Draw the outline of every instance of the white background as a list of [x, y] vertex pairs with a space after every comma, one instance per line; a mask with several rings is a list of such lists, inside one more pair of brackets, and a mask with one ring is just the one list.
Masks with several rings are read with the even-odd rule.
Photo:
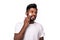
[[18, 22], [20, 22], [24, 20], [26, 8], [28, 4], [32, 3], [36, 3], [38, 7], [38, 15], [36, 21], [37, 22], [42, 24], [44, 28], [45, 34], [45, 40], [60, 40], [60, 30], [59, 32], [60, 28], [60, 1], [58, 0], [0, 0], [0, 40], [13, 40], [14, 34], [15, 24]]

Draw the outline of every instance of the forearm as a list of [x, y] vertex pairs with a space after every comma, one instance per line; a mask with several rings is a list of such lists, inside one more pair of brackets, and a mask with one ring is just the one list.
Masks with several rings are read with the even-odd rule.
[[20, 35], [16, 33], [14, 35], [14, 40], [22, 40], [22, 36], [21, 38]]
[[29, 16], [25, 18], [23, 27], [22, 28], [20, 32], [16, 35], [14, 37], [15, 40], [22, 40], [24, 38], [25, 32], [30, 22], [30, 17]]
[[26, 25], [23, 25], [22, 29], [21, 30], [18, 34], [15, 34], [14, 38], [15, 36], [14, 40], [22, 40], [24, 37], [25, 32], [27, 28]]

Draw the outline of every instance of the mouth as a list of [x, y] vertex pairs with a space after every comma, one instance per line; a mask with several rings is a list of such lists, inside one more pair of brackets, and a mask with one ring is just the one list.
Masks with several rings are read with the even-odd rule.
[[36, 16], [31, 14], [30, 12], [29, 15], [31, 20], [35, 20], [36, 18]]
[[36, 16], [31, 16], [31, 20], [35, 20]]

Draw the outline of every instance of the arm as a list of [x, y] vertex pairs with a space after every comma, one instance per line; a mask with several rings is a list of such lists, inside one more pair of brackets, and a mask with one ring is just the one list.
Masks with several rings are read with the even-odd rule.
[[39, 40], [44, 40], [44, 37], [40, 37], [42, 38], [39, 38]]
[[14, 40], [22, 40], [24, 36], [26, 29], [24, 25], [23, 27], [19, 33], [15, 33], [14, 36]]
[[26, 30], [29, 24], [29, 20], [30, 22], [29, 18], [30, 17], [26, 18], [25, 18], [23, 27], [22, 28], [20, 32], [19, 33], [15, 33], [14, 36], [14, 40], [23, 40], [25, 33]]

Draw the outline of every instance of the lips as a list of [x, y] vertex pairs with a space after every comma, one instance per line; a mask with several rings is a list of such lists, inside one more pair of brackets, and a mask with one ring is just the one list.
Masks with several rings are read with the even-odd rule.
[[32, 19], [36, 17], [34, 16], [31, 17]]
[[31, 20], [35, 19], [35, 16], [31, 16]]

